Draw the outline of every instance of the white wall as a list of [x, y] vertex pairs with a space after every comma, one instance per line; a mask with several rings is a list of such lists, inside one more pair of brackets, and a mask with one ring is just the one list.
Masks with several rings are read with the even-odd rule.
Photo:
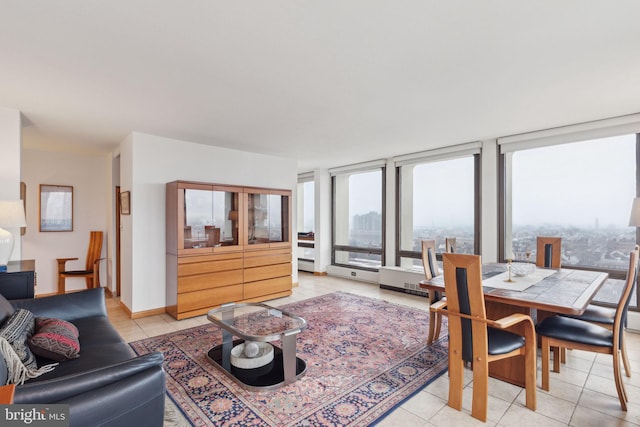
[[481, 168], [481, 224], [481, 253], [483, 262], [498, 262], [498, 201], [499, 197], [498, 190], [498, 150], [497, 141], [495, 140], [487, 140], [482, 142]]
[[314, 272], [327, 273], [327, 268], [331, 263], [331, 225], [332, 210], [331, 201], [331, 178], [327, 169], [317, 169], [314, 174], [315, 185], [314, 196], [315, 215], [314, 216], [315, 238], [314, 245], [315, 249]]
[[115, 209], [116, 205], [116, 186], [120, 186], [120, 154], [119, 149], [110, 155], [108, 160], [107, 167], [111, 174], [107, 178], [107, 184], [108, 186], [106, 194], [110, 208], [108, 211], [108, 223], [109, 223], [107, 244], [109, 261], [107, 271], [108, 278], [107, 280], [114, 295], [117, 295], [116, 290], [116, 277], [117, 273], [116, 256], [116, 219], [118, 214]]
[[[106, 247], [108, 223], [109, 201], [105, 195], [109, 187], [107, 166], [110, 157], [107, 153], [97, 154], [48, 151], [24, 148], [22, 157], [23, 161], [23, 178], [27, 188], [26, 214], [27, 230], [23, 238], [23, 259], [35, 259], [37, 278], [36, 294], [45, 294], [57, 292], [57, 267], [56, 258], [77, 257], [79, 261], [68, 261], [67, 268], [80, 270], [84, 269], [89, 239], [89, 232], [93, 230], [101, 230], [105, 232], [105, 238], [103, 242], [103, 257], [107, 254]], [[40, 232], [38, 227], [39, 215], [39, 184], [73, 185], [73, 232]], [[83, 278], [67, 278], [66, 283], [66, 290], [85, 289], [87, 284]], [[101, 286], [107, 286], [107, 271], [108, 259], [101, 262]]]
[[[121, 302], [131, 309], [132, 305], [133, 295], [132, 279], [133, 271], [132, 252], [133, 254], [132, 215], [121, 215], [120, 245], [121, 255]], [[133, 134], [129, 134], [120, 146], [120, 192], [131, 191], [132, 186], [133, 160]], [[136, 195], [134, 194], [131, 201], [132, 207], [132, 212], [136, 213], [137, 204]], [[159, 289], [154, 292], [158, 293]]]
[[[297, 184], [297, 165], [294, 159], [257, 154], [209, 146], [133, 132], [121, 145], [121, 191], [131, 191], [131, 216], [122, 216], [122, 302], [134, 313], [165, 307], [165, 183], [177, 180], [184, 180], [285, 189], [295, 192]], [[297, 282], [297, 260], [294, 256], [293, 281]], [[292, 215], [292, 230], [297, 230], [296, 215]], [[296, 200], [292, 200], [292, 206], [296, 206]]]
[[[17, 110], [0, 107], [0, 153], [2, 164], [0, 168], [0, 200], [20, 200], [21, 167], [21, 155], [22, 139], [21, 128], [21, 113]], [[22, 243], [20, 237], [20, 231], [17, 227], [16, 229], [6, 229], [14, 235], [14, 249], [9, 260], [21, 260]]]

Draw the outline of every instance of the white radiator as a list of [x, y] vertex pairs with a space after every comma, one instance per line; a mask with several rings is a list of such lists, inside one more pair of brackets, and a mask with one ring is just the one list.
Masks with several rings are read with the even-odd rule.
[[425, 276], [424, 272], [420, 270], [412, 270], [391, 266], [385, 266], [379, 268], [378, 278], [379, 284], [381, 288], [385, 288], [402, 290], [409, 293], [427, 296], [428, 291], [424, 290], [419, 287], [419, 281], [424, 280]]

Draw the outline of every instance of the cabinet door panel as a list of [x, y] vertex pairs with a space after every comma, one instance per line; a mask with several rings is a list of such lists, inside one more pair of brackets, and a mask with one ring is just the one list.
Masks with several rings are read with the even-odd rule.
[[34, 272], [21, 272], [19, 273], [0, 273], [0, 292], [5, 298], [9, 300], [13, 299], [32, 298], [34, 297]]

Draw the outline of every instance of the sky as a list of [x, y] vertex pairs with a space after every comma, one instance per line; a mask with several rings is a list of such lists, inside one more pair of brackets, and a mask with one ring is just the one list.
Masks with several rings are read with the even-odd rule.
[[[602, 228], [610, 226], [627, 227], [632, 200], [635, 196], [636, 143], [634, 134], [519, 151], [513, 154], [512, 182], [513, 226], [540, 225], [546, 224], [564, 226], [594, 227], [596, 223]], [[474, 174], [472, 157], [415, 165], [413, 169], [413, 206], [414, 228], [425, 227], [448, 227], [473, 226]], [[349, 177], [350, 202], [349, 207], [349, 216], [382, 210], [381, 171], [355, 173]], [[313, 208], [313, 191], [305, 192], [305, 210]], [[312, 213], [305, 212], [305, 222]], [[400, 209], [411, 209], [410, 204]]]
[[413, 190], [414, 195], [413, 202], [414, 227], [449, 227], [468, 226], [473, 227], [474, 219], [474, 160], [472, 156], [458, 159], [421, 164], [415, 166], [413, 175], [414, 179]]
[[539, 224], [571, 225], [581, 227], [594, 227], [597, 219], [600, 227], [615, 226], [627, 226], [632, 202], [636, 193], [635, 184], [635, 134], [620, 137], [608, 138], [593, 141], [559, 145], [516, 152], [513, 156], [513, 220], [514, 226], [534, 225]]

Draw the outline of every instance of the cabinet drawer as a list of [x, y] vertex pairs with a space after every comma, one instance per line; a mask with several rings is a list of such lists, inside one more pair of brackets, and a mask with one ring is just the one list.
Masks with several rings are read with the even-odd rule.
[[178, 295], [177, 310], [179, 313], [189, 311], [207, 308], [212, 308], [221, 304], [243, 300], [243, 284], [236, 284], [238, 285], [227, 286], [214, 289], [210, 289], [194, 292], [184, 293]]
[[181, 277], [178, 278], [178, 294], [207, 289], [215, 289], [226, 286], [236, 284], [241, 284], [243, 280], [242, 269], [232, 270], [227, 271]]
[[279, 278], [264, 280], [245, 284], [244, 289], [244, 298], [249, 299], [285, 291], [290, 291], [292, 288], [292, 282], [291, 277], [281, 277]]
[[212, 261], [182, 264], [178, 266], [178, 276], [184, 276], [196, 274], [200, 274], [230, 270], [241, 269], [243, 265], [243, 262], [241, 258], [234, 258], [236, 259], [231, 259]]
[[273, 254], [258, 256], [245, 257], [244, 262], [244, 267], [248, 268], [261, 266], [291, 262], [291, 253], [286, 253], [284, 254]]
[[287, 263], [271, 265], [249, 268], [244, 268], [244, 282], [251, 282], [255, 281], [287, 276], [290, 277], [292, 273], [292, 268], [290, 262]]
[[220, 261], [232, 259], [242, 259], [242, 253], [236, 252], [229, 252], [231, 253], [213, 254], [193, 256], [185, 256], [179, 257], [178, 262], [180, 264], [186, 264], [207, 262], [214, 261]]

